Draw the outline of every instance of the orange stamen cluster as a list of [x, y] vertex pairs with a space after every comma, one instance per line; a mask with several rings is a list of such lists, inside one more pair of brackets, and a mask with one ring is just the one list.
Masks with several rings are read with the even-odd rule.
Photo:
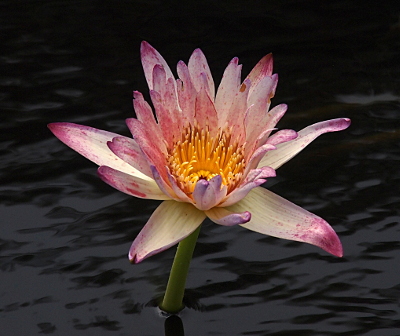
[[183, 130], [181, 139], [173, 144], [168, 151], [168, 161], [171, 173], [176, 179], [179, 186], [187, 195], [191, 195], [198, 180], [203, 179], [209, 180], [215, 176], [221, 175], [223, 185], [227, 186], [227, 193], [231, 192], [242, 178], [245, 166], [244, 153], [244, 146], [237, 143], [232, 137], [231, 130], [228, 129], [220, 130], [216, 136], [211, 136], [208, 127], [201, 129], [197, 126], [190, 125]]

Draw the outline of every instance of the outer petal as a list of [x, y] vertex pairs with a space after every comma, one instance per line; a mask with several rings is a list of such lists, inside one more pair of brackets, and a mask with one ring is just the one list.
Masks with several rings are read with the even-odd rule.
[[280, 238], [309, 243], [315, 245], [336, 256], [342, 257], [343, 253], [342, 246], [338, 237], [333, 229], [326, 221], [281, 197], [261, 187], [251, 190], [248, 196], [232, 206], [228, 207], [228, 211], [238, 212], [249, 211], [252, 215], [251, 220], [242, 226], [253, 231]]
[[298, 136], [296, 139], [277, 145], [277, 150], [267, 153], [257, 166], [269, 166], [275, 169], [277, 169], [297, 154], [316, 138], [323, 133], [339, 131], [348, 128], [351, 122], [349, 118], [338, 118], [317, 123], [309, 126], [298, 132]]
[[221, 225], [226, 226], [232, 226], [234, 225], [247, 223], [251, 218], [251, 213], [247, 211], [246, 211], [242, 213], [234, 213], [229, 211], [225, 208], [217, 207], [212, 208], [212, 209], [205, 211], [206, 215], [214, 222]]
[[155, 182], [154, 180], [144, 180], [131, 175], [127, 174], [106, 166], [100, 166], [98, 169], [98, 174], [102, 180], [111, 186], [127, 194], [140, 198], [160, 200], [167, 200], [172, 199], [162, 192]]
[[49, 128], [58, 139], [88, 159], [100, 166], [102, 165], [106, 165], [120, 171], [145, 179], [151, 179], [120, 158], [111, 151], [108, 146], [107, 143], [116, 137], [122, 137], [119, 135], [111, 132], [100, 130], [91, 127], [70, 123], [61, 122], [57, 123], [52, 123], [48, 125]]
[[260, 80], [266, 76], [270, 76], [272, 75], [273, 65], [273, 60], [272, 53], [270, 53], [262, 58], [256, 65], [252, 70], [246, 78], [250, 79], [252, 83], [252, 87], [256, 85]]
[[129, 252], [129, 258], [131, 262], [138, 263], [150, 256], [160, 252], [168, 248], [177, 243], [192, 233], [202, 222], [206, 217], [203, 211], [198, 210], [191, 204], [172, 201], [163, 201], [154, 212], [144, 227], [134, 241]]

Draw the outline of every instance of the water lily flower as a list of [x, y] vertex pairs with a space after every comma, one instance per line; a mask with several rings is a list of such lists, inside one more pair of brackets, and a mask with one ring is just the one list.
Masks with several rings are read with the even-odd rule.
[[298, 132], [286, 129], [276, 131], [275, 126], [288, 109], [284, 103], [269, 110], [271, 99], [275, 93], [279, 76], [272, 73], [273, 60], [271, 53], [262, 58], [241, 83], [241, 68], [236, 57], [228, 64], [217, 91], [206, 58], [200, 49], [196, 49], [191, 56], [187, 65], [181, 61], [177, 65], [178, 80], [173, 74], [163, 57], [145, 41], [141, 44], [141, 58], [155, 114], [140, 92], [135, 91], [133, 104], [137, 117], [125, 120], [133, 138], [77, 124], [60, 122], [49, 124], [50, 130], [64, 143], [99, 166], [98, 174], [106, 183], [125, 193], [136, 197], [163, 201], [154, 212], [133, 243], [129, 252], [129, 259], [135, 263], [166, 249], [182, 240], [196, 230], [206, 217], [218, 224], [226, 226], [240, 225], [244, 228], [275, 237], [313, 244], [336, 256], [343, 256], [342, 246], [338, 237], [330, 225], [323, 219], [288, 201], [260, 186], [267, 178], [276, 176], [275, 170], [292, 158], [322, 133], [344, 130], [350, 125], [350, 119], [344, 118], [323, 121], [307, 127]]

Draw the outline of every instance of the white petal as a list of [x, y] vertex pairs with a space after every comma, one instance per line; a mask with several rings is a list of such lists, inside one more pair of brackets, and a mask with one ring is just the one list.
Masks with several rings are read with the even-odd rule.
[[191, 204], [172, 201], [164, 201], [154, 212], [148, 221], [134, 241], [129, 252], [129, 260], [134, 263], [138, 263], [150, 256], [160, 252], [172, 246], [185, 238], [193, 232], [202, 223], [206, 216], [203, 211], [198, 210]]
[[339, 256], [343, 256], [342, 246], [338, 237], [332, 228], [326, 221], [302, 208], [275, 194], [261, 187], [252, 190], [243, 200], [227, 208], [229, 211], [236, 212], [250, 211], [252, 217], [250, 221], [242, 226], [253, 231], [280, 238], [309, 243], [317, 246], [334, 255]]

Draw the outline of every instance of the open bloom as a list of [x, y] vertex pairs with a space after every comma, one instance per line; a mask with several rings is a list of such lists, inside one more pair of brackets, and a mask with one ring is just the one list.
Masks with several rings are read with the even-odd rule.
[[131, 246], [128, 259], [136, 263], [177, 243], [193, 232], [207, 217], [217, 224], [228, 226], [236, 225], [271, 236], [314, 244], [337, 256], [342, 256], [342, 246], [335, 232], [326, 221], [260, 186], [269, 177], [275, 176], [275, 170], [289, 160], [321, 134], [346, 129], [351, 121], [345, 117], [317, 123], [297, 132], [293, 130], [275, 130], [275, 126], [286, 111], [287, 105], [281, 104], [269, 110], [271, 99], [274, 95], [279, 76], [272, 74], [272, 54], [265, 55], [241, 83], [241, 68], [236, 57], [228, 64], [216, 93], [213, 79], [204, 54], [198, 48], [192, 53], [187, 66], [182, 60], [177, 65], [178, 80], [175, 78], [162, 56], [146, 42], [141, 44], [141, 58], [156, 116], [140, 92], [134, 92], [134, 107], [137, 117], [126, 121], [134, 139], [109, 132], [71, 123], [51, 123], [48, 128], [64, 143], [98, 165], [98, 174], [106, 182], [115, 188], [132, 196], [163, 201], [154, 212]]

